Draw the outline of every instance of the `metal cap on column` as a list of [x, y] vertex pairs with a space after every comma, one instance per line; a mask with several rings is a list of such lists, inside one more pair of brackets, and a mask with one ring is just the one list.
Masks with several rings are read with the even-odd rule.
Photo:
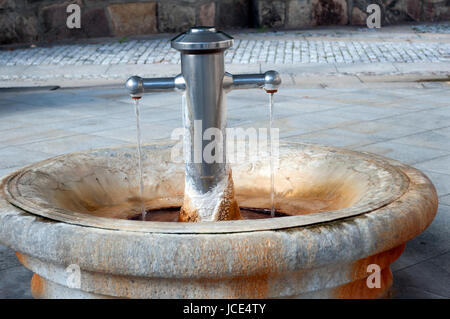
[[187, 31], [177, 36], [171, 40], [171, 47], [181, 52], [186, 51], [214, 51], [216, 50], [223, 51], [231, 47], [234, 41], [232, 37], [220, 31], [218, 31], [213, 27], [194, 27]]

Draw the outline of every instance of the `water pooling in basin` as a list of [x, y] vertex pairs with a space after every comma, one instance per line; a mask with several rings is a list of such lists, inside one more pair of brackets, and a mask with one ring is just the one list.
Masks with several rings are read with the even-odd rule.
[[[164, 222], [178, 222], [178, 217], [181, 207], [170, 207], [158, 209], [147, 210], [145, 216], [145, 221]], [[290, 215], [279, 212], [274, 211], [272, 216], [271, 211], [266, 209], [258, 209], [252, 208], [240, 207], [242, 219], [247, 220], [262, 219], [274, 217], [286, 217]], [[143, 215], [139, 213], [128, 217], [129, 220], [143, 220]]]

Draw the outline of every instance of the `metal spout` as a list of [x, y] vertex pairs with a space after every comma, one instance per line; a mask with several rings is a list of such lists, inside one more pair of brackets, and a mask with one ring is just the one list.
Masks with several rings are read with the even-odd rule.
[[281, 83], [281, 79], [277, 71], [270, 71], [260, 74], [253, 74], [233, 75], [224, 71], [224, 51], [233, 45], [233, 38], [225, 33], [218, 31], [213, 27], [195, 27], [186, 32], [179, 35], [171, 41], [171, 46], [181, 52], [181, 74], [174, 77], [149, 79], [136, 76], [130, 77], [125, 84], [132, 98], [139, 98], [145, 93], [164, 91], [179, 91], [184, 92], [186, 100], [183, 118], [185, 129], [184, 145], [185, 161], [185, 194], [184, 203], [179, 217], [179, 221], [211, 221], [235, 219], [240, 219], [239, 208], [235, 199], [232, 175], [223, 155], [220, 160], [211, 161], [204, 158], [204, 151], [212, 141], [203, 139], [209, 136], [210, 129], [214, 129], [223, 137], [214, 139], [216, 146], [222, 150], [221, 154], [226, 154], [226, 109], [224, 97], [226, 93], [234, 89], [261, 88], [272, 94], [277, 91]]
[[227, 92], [236, 89], [243, 89], [262, 88], [268, 92], [272, 93], [276, 92], [281, 84], [281, 78], [278, 72], [271, 70], [261, 74], [253, 74], [231, 75], [230, 73], [226, 73], [226, 77], [230, 79], [227, 83], [224, 88]]
[[125, 84], [126, 88], [129, 92], [132, 97], [141, 97], [145, 93], [157, 92], [166, 91], [173, 91], [175, 90], [184, 91], [185, 87], [183, 78], [181, 74], [174, 77], [156, 78], [142, 78], [138, 76], [133, 76], [128, 79]]

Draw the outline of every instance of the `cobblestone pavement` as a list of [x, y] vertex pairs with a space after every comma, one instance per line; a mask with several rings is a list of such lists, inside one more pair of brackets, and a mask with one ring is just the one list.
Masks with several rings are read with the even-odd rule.
[[[231, 32], [235, 38], [235, 45], [225, 52], [225, 62], [229, 65], [251, 66], [250, 65], [272, 64], [283, 66], [377, 64], [388, 66], [384, 73], [392, 72], [389, 63], [406, 64], [429, 64], [448, 63], [440, 72], [449, 71], [450, 57], [450, 25], [442, 24], [382, 28], [378, 30], [348, 28], [307, 31], [273, 32], [260, 33], [256, 32]], [[126, 70], [118, 72], [108, 72], [109, 68], [119, 66], [147, 65], [151, 68], [167, 65], [177, 65], [180, 61], [180, 53], [170, 47], [170, 40], [174, 35], [163, 35], [144, 38], [124, 39], [96, 39], [86, 42], [29, 48], [21, 48], [0, 51], [0, 81], [19, 79], [45, 80], [58, 77], [69, 78], [119, 78], [125, 76]], [[63, 70], [66, 66], [81, 67], [79, 76]], [[405, 73], [405, 70], [395, 70], [395, 72]]]
[[[450, 61], [450, 43], [436, 42], [418, 42], [358, 41], [354, 40], [342, 41], [337, 40], [287, 39], [258, 40], [244, 37], [243, 39], [236, 39], [234, 46], [225, 52], [225, 63], [237, 64], [269, 63], [282, 64], [329, 63], [351, 63], [396, 62], [405, 63], [412, 62], [431, 62]], [[169, 40], [165, 39], [141, 40], [131, 40], [122, 43], [114, 42], [95, 44], [56, 45], [49, 48], [21, 49], [10, 51], [4, 51], [0, 53], [0, 63], [8, 66], [27, 65], [103, 65], [126, 64], [180, 64], [180, 56], [179, 52], [171, 48]]]
[[[394, 281], [393, 296], [397, 298], [450, 298], [450, 106], [450, 84], [445, 82], [432, 82], [410, 83], [370, 83], [365, 86], [357, 86], [350, 84], [340, 88], [288, 88], [282, 87], [275, 96], [274, 127], [280, 128], [280, 139], [322, 144], [376, 153], [404, 162], [418, 168], [428, 175], [436, 187], [439, 198], [439, 211], [434, 221], [426, 231], [408, 243], [404, 253], [393, 265]], [[49, 90], [40, 89], [26, 90], [19, 89], [3, 91], [0, 95], [0, 177], [22, 166], [60, 154], [90, 149], [136, 143], [135, 115], [129, 96], [119, 87], [107, 87]], [[145, 143], [170, 138], [172, 130], [181, 126], [180, 107], [181, 99], [179, 93], [152, 93], [143, 97], [141, 103], [142, 136]], [[228, 125], [232, 127], [268, 127], [268, 96], [259, 90], [240, 90], [227, 93]], [[0, 245], [0, 298], [30, 298], [29, 286], [32, 273], [20, 265], [13, 251]]]
[[[383, 62], [431, 62], [450, 61], [450, 42], [386, 41], [343, 40], [335, 39], [309, 39], [305, 37], [298, 38], [294, 34], [284, 33], [284, 37], [293, 39], [275, 39], [267, 40], [253, 39], [251, 35], [237, 34], [234, 46], [225, 52], [225, 63], [237, 64], [268, 63], [283, 64], [328, 63], [360, 63]], [[162, 39], [130, 40], [123, 42], [113, 42], [94, 44], [57, 45], [50, 47], [29, 48], [0, 52], [0, 63], [7, 66], [52, 65], [103, 65], [126, 64], [180, 64], [180, 53], [170, 47], [170, 39], [164, 38]]]

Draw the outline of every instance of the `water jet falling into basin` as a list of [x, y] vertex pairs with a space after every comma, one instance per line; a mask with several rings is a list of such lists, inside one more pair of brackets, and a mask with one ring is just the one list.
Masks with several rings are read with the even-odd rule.
[[139, 173], [139, 192], [141, 205], [140, 210], [141, 215], [143, 220], [145, 220], [146, 212], [144, 200], [143, 195], [144, 197], [143, 169], [142, 164], [143, 160], [141, 135], [140, 116], [139, 97], [135, 97], [133, 98], [135, 109], [136, 120], [137, 142], [138, 167]]
[[271, 188], [270, 192], [271, 202], [271, 217], [275, 217], [275, 207], [274, 198], [275, 194], [274, 181], [274, 175], [273, 150], [273, 136], [272, 132], [273, 126], [273, 106], [274, 108], [273, 96], [274, 92], [270, 92], [269, 109], [269, 140], [270, 142], [269, 147], [270, 153], [269, 151], [270, 171], [270, 182]]

